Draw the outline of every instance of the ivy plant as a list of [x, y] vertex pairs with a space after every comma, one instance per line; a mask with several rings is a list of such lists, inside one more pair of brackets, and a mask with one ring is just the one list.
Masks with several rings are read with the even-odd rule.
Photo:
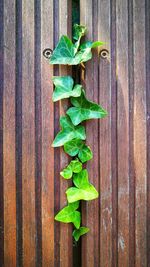
[[[81, 213], [79, 210], [79, 203], [81, 200], [86, 201], [97, 199], [99, 194], [94, 186], [90, 183], [87, 170], [82, 164], [92, 159], [93, 155], [89, 146], [85, 143], [86, 137], [85, 127], [82, 123], [90, 119], [95, 119], [104, 118], [107, 114], [106, 110], [98, 104], [87, 99], [84, 88], [79, 84], [74, 84], [73, 78], [70, 76], [62, 76], [58, 77], [53, 77], [52, 79], [55, 87], [52, 98], [54, 102], [58, 101], [62, 99], [69, 98], [72, 105], [66, 112], [66, 115], [60, 118], [60, 122], [61, 130], [57, 134], [53, 142], [52, 147], [58, 147], [63, 146], [64, 150], [72, 159], [68, 165], [59, 174], [65, 179], [72, 179], [73, 185], [66, 190], [67, 201], [68, 203], [66, 207], [59, 211], [55, 218], [55, 220], [65, 223], [73, 223], [74, 227], [73, 234], [75, 241], [78, 241], [80, 237], [88, 232], [89, 228], [81, 225]], [[86, 33], [86, 26], [75, 24], [73, 30], [73, 41], [67, 36], [63, 35], [60, 39], [49, 59], [49, 64], [55, 64], [76, 65], [89, 60], [92, 58], [92, 49], [93, 49], [104, 44], [105, 43], [97, 41], [95, 42], [88, 41], [81, 43], [81, 39]]]

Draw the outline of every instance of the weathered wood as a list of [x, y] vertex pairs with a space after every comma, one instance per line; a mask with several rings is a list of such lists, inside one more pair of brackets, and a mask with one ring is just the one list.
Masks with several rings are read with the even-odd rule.
[[108, 18], [110, 11], [110, 3], [108, 2], [100, 1], [98, 8], [98, 40], [101, 40], [107, 43], [104, 47], [101, 47], [101, 51], [104, 49], [108, 49], [108, 54], [106, 54], [106, 58], [103, 56], [103, 52], [100, 51], [99, 74], [99, 101], [102, 106], [107, 110], [108, 116], [104, 120], [100, 120], [100, 135], [99, 139], [100, 161], [99, 163], [100, 167], [100, 266], [108, 267], [112, 267], [112, 198], [112, 187], [111, 164], [111, 97], [110, 74], [110, 22]]
[[3, 173], [4, 181], [3, 179], [4, 201], [4, 266], [7, 267], [16, 266], [16, 179], [15, 156], [15, 51], [15, 1], [9, 2], [5, 0], [4, 7], [4, 27], [5, 25], [4, 34], [4, 42], [5, 46], [4, 53], [4, 84], [3, 107], [3, 169]]
[[[128, 68], [128, 1], [124, 1], [116, 0], [116, 43], [117, 53], [116, 57], [117, 63], [117, 137], [118, 175], [118, 266], [124, 267], [129, 266], [129, 103]], [[124, 47], [124, 49], [121, 48]]]
[[[51, 146], [54, 138], [54, 106], [52, 100], [53, 85], [51, 79], [53, 75], [53, 67], [51, 66], [49, 67], [47, 62], [43, 56], [41, 59], [41, 79], [42, 117], [42, 266], [45, 267], [51, 266], [55, 266], [54, 259], [54, 150]], [[53, 1], [43, 1], [41, 8], [41, 47], [40, 54], [45, 48], [49, 48], [53, 49], [53, 38], [50, 37], [53, 36], [53, 26], [54, 28], [53, 19], [53, 11], [52, 7], [53, 5]]]
[[133, 121], [134, 115], [134, 67], [133, 63], [134, 58], [133, 51], [133, 2], [131, 1], [129, 2], [128, 3], [128, 64], [129, 94], [129, 266], [133, 267], [134, 265], [135, 267], [135, 180], [134, 159], [134, 129], [133, 131], [134, 125], [134, 119]]
[[23, 225], [23, 266], [35, 267], [36, 257], [35, 249], [36, 241], [36, 232], [35, 209], [35, 107], [34, 74], [34, 11], [34, 1], [23, 1], [22, 12], [22, 70], [23, 74], [22, 75], [22, 185]]
[[136, 244], [136, 248], [135, 265], [138, 267], [142, 267], [147, 266], [146, 247], [146, 211], [147, 191], [146, 187], [147, 183], [146, 170], [147, 166], [146, 159], [146, 83], [145, 76], [146, 72], [145, 65], [145, 49], [143, 49], [145, 46], [145, 3], [138, 0], [134, 0], [133, 3], [133, 13], [134, 35], [134, 153], [135, 175], [136, 182], [135, 185], [136, 195], [135, 218], [135, 228]]
[[4, 78], [4, 29], [3, 31], [4, 23], [4, 7], [2, 2], [0, 5], [0, 37], [1, 35], [0, 42], [0, 85], [0, 265], [3, 266], [4, 264], [4, 199], [3, 180], [3, 97], [4, 85], [4, 81], [3, 76]]

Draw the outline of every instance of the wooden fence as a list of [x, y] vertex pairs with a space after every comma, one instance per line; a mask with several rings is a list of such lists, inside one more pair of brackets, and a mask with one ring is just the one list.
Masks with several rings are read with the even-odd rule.
[[99, 103], [108, 110], [109, 116], [105, 119], [99, 121], [92, 121], [87, 124], [87, 140], [94, 154], [94, 159], [87, 164], [91, 180], [100, 192], [100, 199], [82, 204], [83, 216], [83, 223], [90, 227], [90, 233], [83, 237], [77, 248], [73, 246], [71, 234], [72, 226], [54, 222], [54, 214], [66, 204], [65, 190], [69, 183], [60, 178], [59, 171], [69, 161], [61, 149], [52, 149], [51, 144], [55, 135], [59, 129], [59, 116], [65, 112], [68, 101], [52, 104], [52, 94], [53, 88], [51, 79], [53, 75], [64, 75], [72, 71], [66, 67], [51, 67], [42, 55], [42, 50], [48, 47], [54, 48], [61, 34], [71, 34], [71, 0], [6, 0], [0, 2], [0, 34], [1, 38], [0, 65], [0, 267], [119, 267], [150, 267], [150, 135], [150, 0], [92, 0], [80, 0], [80, 22], [88, 27], [87, 39], [106, 41], [106, 58], [101, 51], [96, 51], [92, 60], [86, 64], [86, 68], [84, 84], [89, 98]]

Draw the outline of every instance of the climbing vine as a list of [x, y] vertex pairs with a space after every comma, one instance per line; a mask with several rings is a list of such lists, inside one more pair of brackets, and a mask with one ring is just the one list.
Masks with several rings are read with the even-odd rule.
[[[65, 223], [73, 223], [74, 227], [73, 236], [76, 241], [79, 241], [80, 236], [88, 232], [89, 228], [81, 225], [81, 213], [79, 210], [79, 201], [83, 200], [86, 201], [92, 200], [98, 198], [98, 193], [94, 186], [90, 182], [88, 176], [88, 172], [86, 168], [82, 168], [84, 163], [92, 159], [93, 155], [89, 146], [87, 146], [85, 142], [86, 138], [86, 133], [84, 125], [82, 124], [85, 120], [102, 118], [106, 116], [107, 112], [98, 104], [88, 100], [84, 88], [79, 84], [75, 84], [71, 76], [62, 76], [60, 77], [53, 77], [53, 82], [55, 87], [52, 98], [54, 102], [58, 101], [65, 98], [70, 98], [72, 106], [67, 110], [66, 115], [61, 117], [60, 120], [61, 131], [56, 136], [53, 142], [52, 147], [58, 147], [63, 146], [65, 152], [73, 158], [69, 164], [59, 174], [65, 179], [72, 179], [73, 183], [73, 186], [67, 189], [66, 193], [68, 204], [55, 216], [55, 220]], [[92, 58], [92, 49], [97, 47], [103, 45], [103, 42], [95, 41], [97, 42], [86, 41], [81, 44], [81, 39], [86, 33], [86, 27], [84, 26], [75, 24], [73, 30], [73, 42], [68, 37], [63, 35], [60, 39], [54, 51], [49, 55], [51, 56], [46, 55], [49, 59], [49, 64], [58, 64], [75, 65], [82, 64]]]

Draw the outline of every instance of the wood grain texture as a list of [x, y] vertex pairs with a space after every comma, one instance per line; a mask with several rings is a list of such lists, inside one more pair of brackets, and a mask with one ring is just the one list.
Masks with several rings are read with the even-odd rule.
[[[3, 160], [4, 190], [4, 266], [9, 267], [16, 265], [16, 195], [15, 156], [15, 3], [13, 0], [9, 5], [9, 1], [5, 1], [4, 6], [4, 42], [5, 46], [4, 55], [4, 84], [3, 107]], [[10, 39], [10, 35], [13, 37]]]
[[22, 10], [22, 52], [23, 50], [22, 59], [22, 73], [23, 71], [22, 80], [22, 129], [23, 127], [22, 136], [22, 181], [23, 217], [23, 266], [35, 267], [36, 257], [35, 249], [36, 243], [36, 232], [35, 209], [35, 96], [34, 85], [35, 87], [34, 78], [34, 1], [23, 1]]
[[3, 80], [4, 74], [4, 30], [3, 32], [4, 24], [4, 5], [2, 1], [0, 4], [0, 37], [1, 35], [0, 42], [0, 85], [0, 265], [3, 266], [4, 264], [4, 208], [3, 181], [3, 100], [4, 82], [4, 78]]
[[[51, 66], [49, 67], [47, 62], [43, 56], [41, 59], [41, 90], [42, 112], [42, 266], [45, 267], [51, 266], [55, 266], [54, 261], [54, 149], [50, 146], [54, 138], [54, 106], [52, 100], [53, 85], [51, 79], [53, 75], [53, 67]], [[53, 5], [53, 1], [43, 1], [41, 8], [41, 47], [40, 54], [44, 49], [49, 47], [53, 50], [53, 38], [51, 38], [53, 35]]]
[[99, 164], [100, 172], [100, 266], [108, 267], [112, 266], [112, 187], [111, 164], [111, 97], [110, 74], [110, 22], [108, 18], [110, 11], [110, 3], [103, 1], [99, 1], [98, 10], [98, 40], [102, 40], [108, 44], [101, 48], [101, 50], [104, 48], [108, 50], [108, 58], [103, 58], [100, 51], [99, 58], [100, 59], [99, 66], [99, 101], [102, 106], [107, 110], [108, 116], [104, 120], [100, 120], [99, 126], [100, 126], [99, 146], [100, 154], [100, 160]]
[[[148, 93], [149, 83], [149, 34], [145, 33], [149, 27], [149, 3], [145, 2], [147, 7], [145, 10], [145, 3], [138, 1], [123, 1], [115, 0], [106, 2], [105, 0], [95, 1], [98, 11], [98, 39], [107, 42], [103, 48], [109, 49], [110, 54], [109, 58], [105, 59], [100, 57], [98, 86], [99, 90], [99, 97], [94, 100], [106, 106], [109, 112], [109, 117], [100, 122], [99, 135], [99, 149], [96, 155], [99, 159], [100, 172], [98, 178], [100, 182], [100, 224], [98, 228], [100, 247], [100, 258], [98, 252], [92, 253], [93, 243], [97, 240], [86, 242], [89, 237], [83, 238], [82, 254], [83, 266], [88, 266], [90, 261], [90, 266], [97, 266], [94, 260], [95, 256], [99, 262], [99, 266], [147, 266], [148, 262], [147, 255], [149, 255], [149, 247], [145, 246], [149, 244], [149, 204], [149, 184], [148, 180], [149, 174], [148, 168], [149, 156], [148, 148], [149, 136], [146, 129], [146, 110], [149, 106], [146, 97], [146, 87]], [[97, 12], [93, 13], [93, 4], [86, 1], [81, 1], [80, 6], [80, 12], [81, 22], [86, 24], [88, 28], [88, 37], [93, 38], [93, 32], [97, 32], [97, 25], [93, 23], [97, 20]], [[88, 91], [90, 80], [91, 84], [93, 88], [98, 72], [94, 70], [94, 78], [92, 81], [93, 69], [92, 62], [86, 65], [87, 80], [85, 79], [84, 84]], [[89, 221], [87, 208], [88, 204], [84, 204], [84, 220], [88, 225]], [[91, 139], [93, 132], [87, 125], [88, 133]], [[86, 255], [86, 251], [90, 252], [92, 256]], [[97, 221], [96, 209], [94, 217]], [[144, 50], [146, 44], [146, 56]], [[95, 139], [98, 137], [95, 133]], [[92, 13], [93, 20], [90, 15]]]
[[[117, 131], [118, 163], [118, 266], [123, 266], [121, 267], [129, 266], [129, 103], [128, 70], [128, 27], [124, 27], [124, 25], [128, 25], [128, 2], [117, 0], [116, 3], [116, 35], [117, 59]], [[121, 48], [124, 47], [124, 49]]]
[[147, 265], [146, 248], [146, 208], [147, 192], [146, 188], [147, 182], [146, 170], [147, 166], [146, 159], [146, 101], [146, 82], [145, 77], [146, 73], [145, 64], [145, 49], [143, 49], [145, 46], [145, 6], [144, 2], [137, 1], [133, 1], [133, 11], [134, 33], [134, 157], [136, 181], [136, 196], [135, 219], [136, 243], [136, 252], [135, 265], [138, 267], [143, 267]]

